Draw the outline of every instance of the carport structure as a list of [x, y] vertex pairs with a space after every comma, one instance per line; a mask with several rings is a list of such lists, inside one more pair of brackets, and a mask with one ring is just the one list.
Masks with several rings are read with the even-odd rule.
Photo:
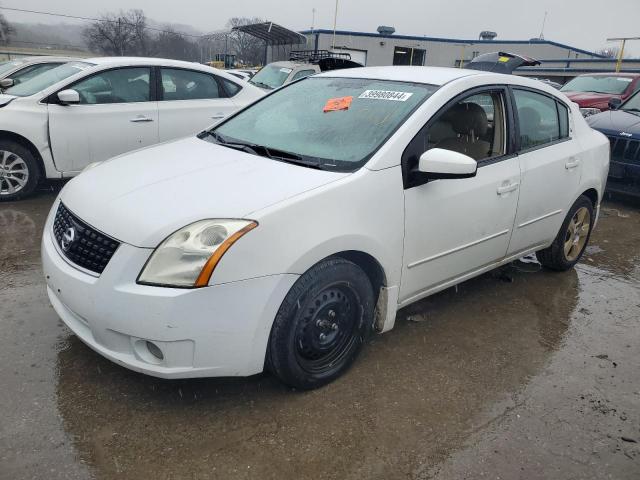
[[272, 50], [272, 61], [276, 56], [273, 52], [275, 46], [277, 49], [277, 59], [288, 58], [291, 47], [295, 45], [306, 44], [307, 38], [303, 35], [272, 22], [265, 22], [253, 24], [233, 27], [232, 31], [239, 31], [257, 38], [265, 42], [264, 64], [268, 64], [268, 51], [270, 46]]

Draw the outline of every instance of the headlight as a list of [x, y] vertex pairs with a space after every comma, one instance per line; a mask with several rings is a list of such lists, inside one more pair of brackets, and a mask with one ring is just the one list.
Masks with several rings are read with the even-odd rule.
[[213, 271], [224, 254], [238, 239], [257, 226], [257, 222], [246, 220], [204, 220], [189, 225], [172, 234], [158, 246], [143, 269], [137, 282], [144, 284], [175, 287], [202, 287], [207, 286]]
[[602, 112], [600, 109], [596, 108], [580, 108], [580, 111], [585, 118]]

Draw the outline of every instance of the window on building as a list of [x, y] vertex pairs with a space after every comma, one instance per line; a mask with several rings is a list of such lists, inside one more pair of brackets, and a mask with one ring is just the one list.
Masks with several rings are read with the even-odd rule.
[[393, 65], [402, 66], [407, 66], [416, 65], [421, 66], [425, 65], [426, 54], [426, 50], [408, 47], [395, 47], [393, 61]]

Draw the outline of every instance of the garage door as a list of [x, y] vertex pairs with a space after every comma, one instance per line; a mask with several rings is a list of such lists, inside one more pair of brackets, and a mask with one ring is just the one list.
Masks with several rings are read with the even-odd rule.
[[366, 66], [367, 56], [367, 51], [362, 50], [342, 49], [336, 49], [331, 52], [338, 53], [347, 53], [351, 55], [351, 60], [359, 63]]

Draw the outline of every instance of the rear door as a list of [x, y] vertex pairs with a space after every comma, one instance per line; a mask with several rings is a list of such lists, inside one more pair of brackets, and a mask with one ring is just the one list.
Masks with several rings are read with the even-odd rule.
[[161, 141], [165, 141], [196, 134], [211, 125], [225, 118], [238, 109], [232, 98], [242, 89], [240, 85], [207, 72], [176, 68], [169, 68], [161, 67], [160, 72], [160, 100], [158, 105], [160, 121], [159, 136]]
[[74, 172], [82, 170], [89, 163], [105, 160], [120, 154], [157, 143], [158, 139], [158, 109], [153, 92], [152, 71], [151, 67], [126, 67], [103, 71], [80, 80], [64, 88], [78, 91], [81, 103], [74, 105], [48, 104], [51, 149], [58, 169], [65, 172]]
[[518, 146], [522, 178], [520, 190], [520, 196], [514, 231], [509, 248], [509, 254], [515, 254], [534, 247], [550, 243], [556, 236], [579, 188], [582, 166], [579, 146], [572, 134], [569, 111], [566, 105], [552, 96], [540, 91], [513, 87], [513, 102], [517, 120], [516, 124], [518, 131]]

